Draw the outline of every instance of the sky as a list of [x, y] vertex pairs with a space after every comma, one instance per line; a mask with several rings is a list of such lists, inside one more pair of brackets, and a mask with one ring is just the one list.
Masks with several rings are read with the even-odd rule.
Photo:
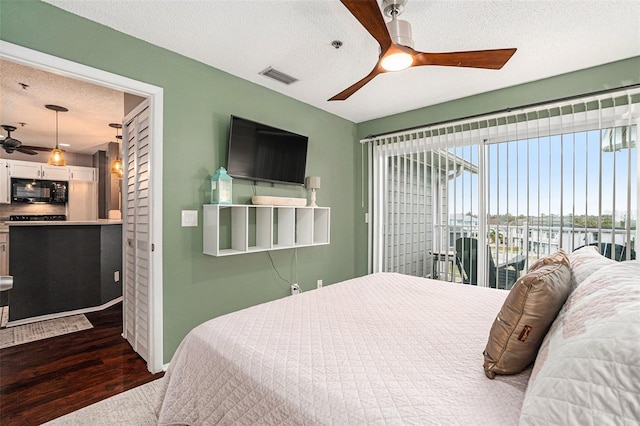
[[[628, 198], [631, 206], [631, 215], [637, 217], [637, 148], [608, 152], [602, 151], [600, 134], [598, 130], [494, 144], [486, 146], [486, 163], [488, 171], [487, 185], [489, 214], [504, 214], [537, 216], [543, 215], [584, 215], [615, 214], [617, 220], [622, 220], [627, 212]], [[477, 175], [465, 172], [450, 185], [450, 211], [457, 213], [478, 212]], [[478, 146], [467, 146], [450, 150], [460, 157], [478, 165]], [[602, 174], [602, 191], [598, 185]]]

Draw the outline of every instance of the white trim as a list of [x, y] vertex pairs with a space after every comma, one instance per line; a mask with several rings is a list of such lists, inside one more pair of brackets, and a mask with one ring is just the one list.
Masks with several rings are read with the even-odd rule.
[[93, 307], [79, 309], [71, 311], [60, 312], [60, 313], [49, 314], [13, 321], [7, 323], [7, 327], [11, 327], [23, 325], [41, 321], [65, 317], [74, 315], [81, 314], [103, 310], [110, 307], [123, 300], [123, 296], [121, 296], [102, 305]]
[[162, 88], [115, 74], [57, 57], [0, 40], [0, 58], [63, 76], [72, 78], [115, 90], [124, 91], [138, 96], [145, 97], [157, 94], [158, 91], [162, 92]]
[[[639, 247], [640, 243], [640, 226], [638, 226], [638, 222], [640, 222], [640, 154], [637, 154], [636, 157], [636, 234], [635, 238], [636, 244], [635, 250], [637, 254], [640, 253]], [[636, 133], [636, 150], [640, 149], [640, 117], [635, 117]]]
[[151, 295], [151, 300], [149, 324], [154, 337], [147, 368], [153, 373], [161, 371], [163, 363], [163, 270], [162, 200], [163, 152], [163, 88], [84, 65], [0, 40], [0, 58], [49, 72], [136, 95], [149, 98], [153, 153], [151, 161], [151, 175], [152, 181], [157, 183], [151, 187], [152, 198], [151, 212], [153, 219], [151, 225], [155, 243], [155, 248], [152, 265], [152, 273], [154, 277], [150, 287]]
[[[366, 145], [367, 153], [367, 171], [368, 177], [367, 210], [365, 214], [365, 221], [367, 224], [367, 233], [368, 237], [367, 250], [367, 257], [368, 263], [367, 270], [370, 275], [373, 271], [373, 223], [372, 219], [373, 205], [373, 175], [372, 171], [373, 165], [373, 160], [372, 153], [374, 148], [370, 145]], [[364, 167], [363, 163], [362, 167]]]
[[[487, 147], [485, 143], [481, 142], [478, 146], [478, 169], [484, 171], [478, 174], [478, 229], [478, 259], [487, 259], [488, 254], [487, 245], [488, 247], [487, 234], [487, 205], [486, 205], [488, 190], [486, 171], [486, 157]], [[488, 287], [488, 282], [489, 274], [487, 261], [478, 261], [477, 268], [476, 277], [481, 278], [477, 280], [479, 286]], [[477, 141], [482, 136], [479, 133]]]
[[168, 370], [170, 363], [165, 363], [167, 364], [163, 364], [162, 369], [165, 373]]

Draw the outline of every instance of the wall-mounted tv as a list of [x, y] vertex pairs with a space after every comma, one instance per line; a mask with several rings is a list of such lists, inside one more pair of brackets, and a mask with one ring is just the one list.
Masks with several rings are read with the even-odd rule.
[[232, 115], [230, 123], [227, 170], [232, 177], [250, 180], [299, 185], [304, 185], [308, 137], [297, 134]]

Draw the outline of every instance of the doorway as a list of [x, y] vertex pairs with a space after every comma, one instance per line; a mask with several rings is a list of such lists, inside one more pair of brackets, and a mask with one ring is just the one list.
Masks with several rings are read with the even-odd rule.
[[[150, 115], [150, 131], [153, 154], [150, 160], [151, 182], [162, 182], [163, 110], [163, 89], [159, 87], [43, 53], [0, 40], [0, 58], [38, 69], [56, 73], [68, 77], [128, 93], [148, 99]], [[155, 373], [163, 370], [163, 328], [162, 295], [162, 198], [161, 185], [150, 185], [149, 191], [152, 195], [150, 209], [150, 220], [149, 227], [155, 249], [150, 256], [150, 271], [152, 275], [149, 285], [150, 292], [148, 318], [149, 330], [149, 353], [147, 359], [147, 366], [150, 372]]]

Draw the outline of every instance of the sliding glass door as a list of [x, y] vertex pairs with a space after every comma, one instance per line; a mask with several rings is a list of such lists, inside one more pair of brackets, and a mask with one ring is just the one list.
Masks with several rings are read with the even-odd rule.
[[526, 111], [415, 130], [364, 141], [369, 148], [369, 205], [373, 218], [370, 223], [371, 271], [390, 271], [451, 281], [509, 289], [532, 261], [561, 249], [569, 252], [585, 245], [597, 245], [602, 254], [620, 261], [635, 259], [638, 211], [638, 176], [637, 129], [640, 113], [638, 92], [625, 93], [597, 99], [588, 99]]

